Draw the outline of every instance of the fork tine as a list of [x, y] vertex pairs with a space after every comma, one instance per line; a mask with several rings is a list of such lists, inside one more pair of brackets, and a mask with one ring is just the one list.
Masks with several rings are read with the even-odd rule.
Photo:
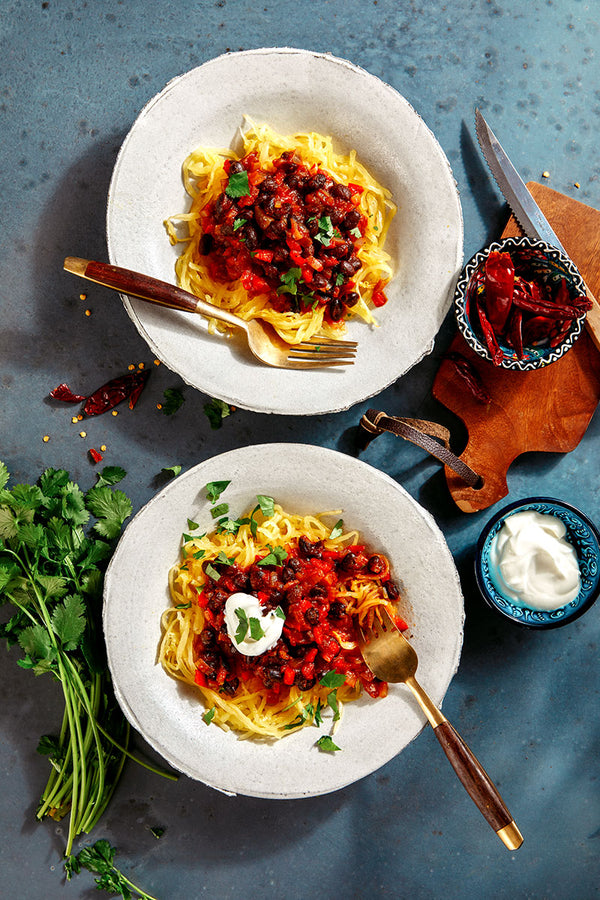
[[340, 360], [336, 358], [322, 358], [313, 360], [304, 358], [300, 358], [288, 357], [288, 367], [302, 369], [321, 368], [337, 366], [352, 365], [354, 360], [350, 359], [346, 360]]
[[288, 359], [295, 358], [329, 359], [327, 358], [354, 359], [355, 355], [355, 349], [324, 348], [306, 347], [299, 345], [292, 347], [288, 355]]
[[320, 338], [315, 338], [303, 341], [298, 346], [317, 347], [351, 348], [358, 348], [358, 342], [324, 337]]

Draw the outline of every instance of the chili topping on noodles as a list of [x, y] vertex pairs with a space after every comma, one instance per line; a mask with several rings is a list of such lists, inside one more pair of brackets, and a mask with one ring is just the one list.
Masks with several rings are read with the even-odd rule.
[[[301, 691], [310, 690], [325, 673], [332, 671], [345, 675], [345, 684], [349, 686], [360, 684], [374, 698], [386, 696], [388, 686], [373, 675], [365, 664], [356, 641], [356, 615], [352, 616], [347, 604], [354, 579], [372, 579], [382, 585], [390, 601], [398, 599], [399, 590], [390, 577], [389, 565], [385, 556], [368, 552], [362, 544], [335, 550], [325, 549], [322, 541], [311, 541], [302, 535], [295, 544], [287, 547], [287, 556], [281, 565], [259, 565], [264, 553], [246, 568], [215, 562], [210, 563], [219, 579], [208, 578], [196, 598], [204, 613], [205, 620], [203, 630], [194, 637], [194, 654], [196, 662], [195, 683], [234, 697], [243, 681], [249, 689], [267, 689], [267, 703], [275, 703], [293, 684]], [[280, 607], [285, 617], [282, 635], [273, 648], [256, 657], [244, 656], [236, 650], [228, 634], [225, 619], [225, 605], [228, 597], [237, 592], [247, 592], [256, 596], [265, 612]], [[394, 617], [399, 628], [406, 629], [406, 625], [396, 613]]]
[[[227, 177], [220, 195], [200, 213], [200, 226], [203, 233], [199, 246], [200, 256], [205, 257], [211, 279], [224, 284], [239, 280], [249, 296], [267, 295], [270, 305], [278, 312], [303, 312], [323, 306], [325, 322], [339, 323], [360, 298], [353, 278], [362, 266], [357, 254], [367, 227], [367, 217], [359, 210], [361, 185], [340, 183], [316, 166], [307, 167], [295, 151], [286, 151], [272, 161], [272, 169], [261, 168], [257, 153], [251, 152], [239, 160], [225, 160], [224, 167]], [[384, 305], [387, 299], [380, 281], [375, 287], [371, 300], [375, 307]]]

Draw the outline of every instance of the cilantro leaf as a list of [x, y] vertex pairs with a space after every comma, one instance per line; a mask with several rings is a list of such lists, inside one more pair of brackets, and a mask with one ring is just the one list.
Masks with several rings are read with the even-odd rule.
[[273, 498], [267, 496], [261, 495], [257, 495], [257, 499], [262, 513], [265, 518], [271, 518], [274, 514], [274, 502]]
[[339, 673], [333, 670], [331, 670], [323, 675], [319, 682], [319, 684], [325, 687], [334, 688], [341, 687], [345, 683], [346, 677], [343, 673]]
[[316, 746], [318, 746], [319, 750], [326, 752], [332, 752], [339, 751], [341, 748], [337, 746], [329, 735], [324, 735], [316, 741]]
[[98, 475], [98, 479], [95, 486], [98, 487], [106, 485], [113, 485], [121, 481], [126, 475], [126, 473], [124, 469], [118, 466], [106, 466]]
[[211, 509], [211, 515], [213, 519], [215, 519], [225, 515], [229, 510], [229, 503], [221, 503]]
[[249, 623], [247, 615], [244, 609], [240, 607], [235, 610], [235, 614], [237, 615], [239, 623], [235, 633], [235, 641], [239, 644], [243, 642], [247, 634], [249, 627]]
[[217, 533], [229, 533], [236, 536], [241, 526], [250, 522], [250, 519], [246, 517], [234, 520], [230, 518], [224, 517], [217, 522], [216, 529]]
[[188, 517], [187, 522], [188, 530], [192, 531], [198, 529], [200, 525], [189, 518]]
[[176, 477], [181, 473], [182, 467], [181, 465], [174, 465], [169, 467], [163, 467], [161, 470], [162, 473], [171, 478]]
[[340, 713], [338, 699], [337, 694], [337, 690], [332, 690], [327, 696], [327, 704], [332, 710], [334, 714], [333, 719], [334, 722], [340, 720]]
[[210, 482], [205, 485], [206, 497], [211, 503], [215, 503], [232, 481], [228, 480], [226, 481], [216, 481]]
[[217, 581], [220, 579], [221, 575], [214, 567], [209, 561], [205, 566], [204, 569], [205, 572], [212, 580]]
[[87, 507], [98, 520], [94, 526], [94, 530], [101, 536], [110, 539], [116, 538], [119, 534], [125, 519], [132, 514], [132, 504], [128, 497], [121, 491], [105, 485], [92, 488], [88, 491], [86, 497]]
[[280, 276], [281, 284], [277, 289], [277, 294], [286, 293], [296, 295], [298, 291], [298, 282], [301, 277], [301, 269], [298, 267], [293, 267]]
[[265, 633], [262, 627], [261, 623], [259, 619], [254, 617], [249, 617], [250, 632], [251, 638], [256, 641], [265, 636]]
[[270, 551], [265, 557], [257, 562], [257, 565], [263, 566], [268, 565], [281, 565], [288, 555], [286, 550], [280, 546], [272, 547], [268, 545]]
[[164, 399], [162, 405], [161, 404], [163, 414], [170, 416], [177, 412], [183, 404], [185, 400], [184, 396], [181, 390], [176, 388], [166, 388], [163, 394]]
[[216, 557], [216, 561], [228, 566], [232, 565], [235, 561], [235, 557], [227, 557], [224, 551], [220, 550]]
[[340, 518], [333, 527], [331, 532], [328, 539], [335, 539], [341, 536], [343, 532], [343, 520]]
[[4, 463], [0, 460], [0, 490], [4, 488], [7, 483], [9, 479], [9, 473], [8, 469]]
[[40, 623], [24, 628], [21, 632], [18, 639], [19, 644], [26, 654], [34, 661], [53, 660], [55, 656], [55, 649], [48, 631]]
[[69, 481], [69, 476], [67, 471], [63, 469], [57, 470], [48, 467], [41, 475], [39, 481], [40, 487], [46, 497], [50, 498], [55, 497], [61, 493], [62, 489], [66, 486]]
[[247, 219], [245, 218], [239, 217], [234, 220], [233, 227], [233, 231], [235, 232], [236, 231], [245, 224], [247, 223]]
[[250, 189], [247, 171], [244, 171], [233, 173], [229, 175], [228, 183], [225, 192], [230, 198], [238, 198], [250, 195]]
[[212, 429], [216, 430], [222, 427], [222, 420], [230, 415], [233, 411], [233, 407], [231, 407], [225, 402], [214, 397], [212, 400], [204, 405], [204, 411], [210, 423]]
[[282, 607], [281, 606], [277, 606], [274, 612], [277, 617], [282, 619], [285, 621], [286, 617], [285, 613]]
[[74, 595], [69, 595], [54, 609], [51, 620], [53, 629], [65, 650], [74, 650], [79, 644], [86, 626], [84, 605], [81, 597]]
[[212, 722], [216, 712], [216, 707], [212, 706], [211, 708], [203, 713], [202, 716], [203, 721], [208, 725]]

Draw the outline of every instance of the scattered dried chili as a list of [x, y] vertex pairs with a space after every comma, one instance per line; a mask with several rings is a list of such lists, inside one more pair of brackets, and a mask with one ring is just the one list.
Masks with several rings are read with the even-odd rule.
[[452, 363], [456, 371], [472, 394], [474, 398], [484, 403], [489, 403], [491, 398], [485, 389], [481, 381], [479, 374], [472, 364], [460, 353], [452, 351], [446, 354], [446, 359]]
[[90, 417], [101, 414], [112, 409], [124, 400], [129, 400], [129, 407], [133, 409], [146, 383], [151, 370], [137, 370], [111, 380], [99, 388], [87, 397], [73, 392], [65, 382], [49, 393], [52, 398], [63, 402], [72, 403], [86, 401], [83, 410], [83, 414]]
[[90, 447], [89, 452], [90, 456], [95, 464], [103, 460], [103, 458], [102, 454], [95, 449]]

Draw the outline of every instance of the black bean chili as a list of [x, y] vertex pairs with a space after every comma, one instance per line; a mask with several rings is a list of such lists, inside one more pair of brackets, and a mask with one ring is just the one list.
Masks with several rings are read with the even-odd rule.
[[[268, 689], [268, 703], [275, 703], [293, 684], [301, 691], [310, 690], [326, 672], [334, 671], [345, 674], [347, 686], [359, 683], [373, 697], [386, 696], [387, 684], [375, 678], [365, 664], [356, 642], [355, 617], [350, 614], [340, 592], [357, 576], [379, 580], [388, 598], [393, 601], [399, 597], [398, 587], [390, 579], [388, 560], [381, 554], [369, 554], [361, 544], [342, 550], [326, 550], [321, 541], [313, 542], [301, 536], [294, 548], [288, 548], [288, 555], [281, 565], [259, 565], [259, 558], [247, 568], [215, 562], [210, 564], [219, 575], [218, 579], [208, 577], [196, 600], [204, 611], [205, 623], [202, 631], [194, 640], [197, 683], [231, 696], [235, 695], [242, 681], [247, 682], [252, 689]], [[281, 637], [273, 648], [257, 657], [247, 657], [236, 650], [228, 634], [225, 619], [225, 602], [235, 591], [255, 595], [266, 612], [281, 607], [286, 616]], [[405, 630], [406, 624], [396, 615], [397, 626]]]
[[[315, 166], [307, 167], [296, 153], [289, 151], [276, 158], [268, 171], [260, 167], [257, 154], [253, 152], [238, 160], [226, 160], [224, 167], [226, 176], [222, 192], [201, 214], [200, 223], [202, 234], [199, 245], [199, 255], [206, 257], [209, 274], [216, 282], [229, 283], [239, 280], [249, 296], [267, 294], [270, 305], [278, 312], [304, 312], [324, 306], [324, 320], [330, 323], [338, 323], [359, 299], [354, 279], [361, 266], [357, 251], [364, 241], [367, 219], [358, 208], [363, 187], [353, 184], [343, 185]], [[387, 300], [381, 282], [376, 285], [371, 299], [374, 306], [382, 306]]]

